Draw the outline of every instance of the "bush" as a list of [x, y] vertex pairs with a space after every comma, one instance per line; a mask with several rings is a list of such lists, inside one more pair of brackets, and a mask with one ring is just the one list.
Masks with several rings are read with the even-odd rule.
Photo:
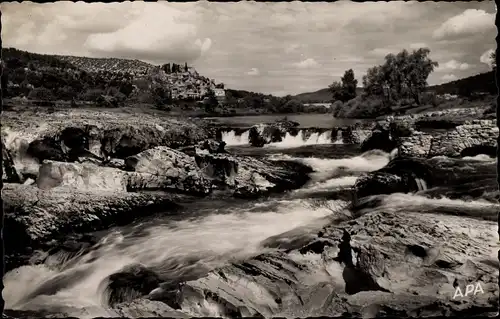
[[341, 110], [336, 116], [340, 117], [351, 118], [374, 118], [379, 116], [388, 114], [392, 112], [392, 110], [388, 103], [384, 102], [382, 98], [378, 96], [373, 96], [365, 97], [359, 96], [344, 104], [344, 106]]
[[425, 92], [423, 93], [422, 93], [420, 98], [422, 106], [423, 105], [431, 105], [435, 107], [439, 105], [441, 101], [440, 100], [434, 92]]
[[333, 115], [336, 116], [342, 113], [342, 111], [344, 107], [344, 103], [342, 103], [342, 102], [338, 100], [334, 102], [331, 107]]

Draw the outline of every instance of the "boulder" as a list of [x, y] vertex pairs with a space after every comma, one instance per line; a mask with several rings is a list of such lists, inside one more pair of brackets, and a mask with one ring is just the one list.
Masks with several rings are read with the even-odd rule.
[[308, 174], [312, 172], [311, 168], [300, 163], [285, 161], [269, 161], [247, 156], [236, 156], [228, 154], [205, 154], [198, 153], [195, 158], [197, 165], [201, 168], [205, 175], [211, 179], [217, 188], [234, 190], [234, 196], [239, 197], [253, 197], [268, 194], [272, 192], [280, 192], [301, 187], [309, 180]]
[[378, 149], [387, 152], [391, 152], [398, 145], [396, 140], [391, 136], [390, 131], [382, 129], [375, 129], [367, 139], [362, 142], [361, 147], [361, 151], [364, 152], [371, 150]]
[[494, 161], [477, 161], [439, 157], [428, 159], [399, 157], [389, 162], [384, 168], [359, 177], [353, 189], [357, 198], [380, 194], [389, 194], [399, 192], [403, 193], [418, 192], [434, 196], [446, 196], [450, 198], [470, 199], [475, 198], [484, 198], [488, 200], [498, 192], [496, 181], [496, 166]]
[[249, 133], [249, 141], [252, 146], [257, 147], [261, 147], [266, 144], [277, 142], [281, 142], [286, 133], [296, 133], [299, 123], [287, 120], [288, 119], [281, 119], [283, 120], [278, 120], [272, 123], [268, 123], [256, 125], [250, 128]]
[[256, 147], [263, 147], [267, 142], [265, 138], [260, 134], [259, 129], [255, 126], [254, 126], [249, 129], [249, 142], [251, 146]]
[[182, 126], [176, 125], [166, 128], [160, 125], [142, 126], [133, 126], [129, 125], [104, 131], [101, 142], [102, 146], [102, 152], [107, 156], [124, 159], [130, 156], [135, 155], [143, 151], [159, 146], [165, 146], [173, 148], [177, 148], [195, 144], [206, 139], [207, 133], [205, 129], [191, 125]]
[[161, 282], [160, 277], [155, 272], [140, 264], [134, 264], [125, 267], [120, 271], [111, 275], [101, 283], [101, 289], [103, 289], [108, 299], [107, 302], [109, 306], [114, 306], [119, 303], [125, 302], [129, 302], [137, 298], [148, 295], [152, 290], [158, 287]]
[[159, 146], [129, 157], [125, 161], [125, 169], [134, 173], [129, 173], [128, 190], [143, 190], [166, 189], [192, 194], [206, 195], [211, 192], [211, 181], [205, 177], [193, 158], [182, 152], [165, 147]]
[[357, 180], [354, 187], [355, 198], [360, 198], [372, 195], [398, 193], [396, 192], [407, 193], [421, 191], [426, 189], [432, 187], [436, 179], [433, 175], [434, 170], [430, 165], [423, 160], [412, 158], [404, 158], [400, 157], [392, 160], [382, 169], [360, 176]]
[[36, 140], [30, 143], [27, 152], [28, 155], [36, 159], [41, 163], [45, 160], [63, 161], [67, 161], [67, 155], [63, 150], [59, 142], [47, 137], [40, 139]]
[[[354, 220], [330, 223], [309, 243], [282, 251], [264, 254], [214, 270], [204, 277], [180, 285], [177, 301], [183, 311], [197, 316], [224, 317], [301, 317], [340, 316], [347, 313], [364, 315], [371, 318], [385, 314], [395, 316], [444, 315], [462, 315], [475, 309], [478, 313], [485, 314], [498, 311], [498, 289], [496, 281], [498, 262], [490, 252], [496, 241], [496, 223], [460, 217], [421, 213], [401, 206], [399, 211], [394, 213], [370, 212]], [[452, 299], [457, 284], [463, 289], [467, 284], [480, 282], [485, 293], [457, 302]], [[478, 231], [471, 232], [463, 224]]]
[[59, 189], [73, 189], [93, 191], [106, 191], [123, 192], [127, 191], [128, 182], [127, 173], [118, 169], [99, 166], [89, 163], [71, 163], [63, 162], [45, 161], [40, 167], [38, 178], [36, 182], [38, 187], [45, 190], [54, 188]]

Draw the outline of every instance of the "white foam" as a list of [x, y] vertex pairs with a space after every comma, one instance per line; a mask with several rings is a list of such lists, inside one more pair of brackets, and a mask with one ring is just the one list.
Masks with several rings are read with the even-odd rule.
[[292, 148], [310, 145], [318, 145], [331, 144], [331, 137], [332, 131], [327, 131], [320, 134], [316, 132], [311, 134], [306, 140], [304, 137], [304, 131], [299, 129], [298, 135], [294, 136], [287, 132], [281, 142], [270, 143], [265, 147], [284, 148]]
[[[8, 309], [26, 310], [31, 309], [54, 309], [71, 305], [80, 308], [105, 310], [102, 304], [103, 292], [99, 287], [106, 277], [133, 263], [139, 263], [149, 266], [160, 267], [173, 278], [180, 277], [179, 273], [190, 267], [194, 269], [201, 268], [209, 270], [223, 265], [232, 260], [247, 258], [265, 251], [260, 245], [263, 240], [313, 222], [333, 213], [328, 207], [317, 207], [313, 210], [306, 200], [297, 199], [275, 202], [275, 208], [260, 207], [260, 212], [252, 212], [243, 209], [229, 213], [212, 215], [193, 220], [185, 220], [164, 225], [151, 226], [142, 237], [118, 233], [111, 234], [101, 242], [102, 246], [91, 253], [82, 257], [64, 271], [51, 270], [45, 265], [20, 267], [4, 275], [5, 288], [3, 295]], [[30, 300], [25, 298], [43, 283], [61, 274], [72, 276], [72, 281], [53, 295], [37, 296]], [[85, 317], [100, 316], [95, 311]], [[79, 312], [78, 317], [83, 317]]]
[[294, 157], [284, 154], [274, 154], [268, 157], [271, 159], [282, 160], [291, 160], [303, 163], [313, 168], [315, 172], [314, 176], [318, 177], [319, 180], [331, 177], [331, 175], [340, 170], [344, 170], [350, 172], [356, 172], [358, 173], [375, 171], [382, 168], [388, 164], [390, 155], [384, 152], [377, 150], [369, 151], [361, 155], [348, 158], [336, 159], [309, 157], [306, 158]]
[[228, 146], [249, 145], [249, 130], [248, 130], [244, 132], [240, 135], [236, 135], [236, 131], [232, 130], [227, 132], [222, 132], [222, 139], [226, 144]]
[[462, 158], [464, 160], [476, 161], [487, 162], [495, 161], [497, 159], [495, 158], [485, 154], [478, 154], [478, 155], [471, 157], [467, 156]]
[[[306, 140], [304, 137], [304, 130], [299, 130], [298, 134], [295, 136], [287, 132], [280, 142], [276, 142], [264, 145], [265, 147], [284, 148], [292, 148], [310, 145], [317, 145], [332, 144], [332, 139], [331, 137], [332, 131], [326, 131], [322, 133], [312, 133]], [[247, 145], [250, 143], [249, 138], [249, 130], [245, 131], [241, 135], [237, 135], [235, 130], [224, 132], [222, 132], [222, 139], [226, 144], [228, 146], [234, 146]], [[333, 144], [343, 144], [341, 134], [339, 130], [336, 141]], [[257, 131], [261, 134], [263, 133], [265, 126], [261, 125], [257, 126]]]

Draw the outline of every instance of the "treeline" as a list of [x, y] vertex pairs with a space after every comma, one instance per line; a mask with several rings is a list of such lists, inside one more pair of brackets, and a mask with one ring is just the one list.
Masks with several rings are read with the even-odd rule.
[[283, 97], [279, 97], [267, 94], [258, 93], [241, 90], [226, 89], [226, 97], [223, 106], [242, 110], [257, 110], [263, 113], [307, 113], [311, 112], [318, 113], [324, 113], [328, 112], [328, 109], [324, 107], [315, 107], [306, 106], [300, 101], [289, 95]]
[[70, 63], [59, 59], [55, 56], [30, 53], [11, 48], [2, 49], [2, 70], [1, 83], [4, 98], [25, 97], [35, 100], [49, 101], [58, 100], [68, 101], [77, 100], [97, 102], [110, 101], [113, 106], [120, 106], [131, 95], [134, 89], [132, 76], [126, 73], [101, 71], [93, 73], [87, 72], [77, 68]]
[[487, 92], [493, 94], [496, 90], [494, 77], [478, 76], [475, 80], [482, 79], [474, 84], [474, 77], [470, 80], [453, 82], [434, 90], [429, 90], [427, 80], [430, 75], [439, 64], [429, 58], [430, 50], [426, 47], [410, 52], [403, 50], [397, 54], [388, 54], [383, 64], [368, 69], [366, 74], [362, 77], [363, 91], [358, 95], [356, 88], [358, 84], [352, 69], [346, 71], [340, 82], [333, 82], [329, 87], [332, 96], [334, 116], [345, 117], [370, 118], [391, 113], [396, 110], [427, 105], [437, 106], [440, 102], [437, 94], [447, 93], [470, 97], [476, 92]]
[[431, 90], [437, 94], [448, 94], [457, 95], [465, 97], [471, 97], [478, 93], [486, 93], [494, 95], [497, 94], [497, 88], [495, 78], [495, 71], [490, 71], [454, 81], [430, 87], [429, 90]]

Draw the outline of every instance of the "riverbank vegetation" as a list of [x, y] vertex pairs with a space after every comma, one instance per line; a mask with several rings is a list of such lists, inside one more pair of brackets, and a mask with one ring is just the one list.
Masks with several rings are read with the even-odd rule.
[[[431, 87], [428, 86], [427, 80], [430, 75], [439, 64], [429, 58], [430, 50], [426, 48], [422, 48], [410, 52], [403, 50], [397, 54], [388, 54], [383, 64], [370, 68], [362, 78], [363, 89], [360, 93], [356, 88], [357, 82], [352, 69], [346, 71], [340, 82], [333, 82], [329, 87], [333, 105], [332, 112], [335, 117], [360, 118], [371, 118], [383, 115], [411, 113], [431, 109], [443, 109], [453, 107], [472, 107], [476, 105], [480, 105], [488, 107], [494, 112], [497, 89], [495, 81], [494, 71], [476, 75], [471, 77]], [[495, 54], [490, 57], [495, 62]], [[492, 63], [494, 69], [496, 64]]]

